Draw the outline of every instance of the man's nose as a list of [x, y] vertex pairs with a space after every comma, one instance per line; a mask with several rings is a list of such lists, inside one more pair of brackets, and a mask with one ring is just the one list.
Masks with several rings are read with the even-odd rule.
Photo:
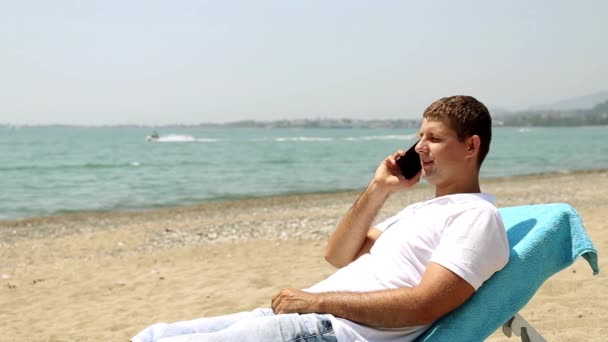
[[416, 145], [415, 150], [416, 152], [420, 154], [425, 152], [427, 151], [426, 140], [421, 138]]

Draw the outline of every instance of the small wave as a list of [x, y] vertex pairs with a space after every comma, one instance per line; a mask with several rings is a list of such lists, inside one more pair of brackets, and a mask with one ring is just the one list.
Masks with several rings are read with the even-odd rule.
[[65, 165], [60, 165], [48, 167], [50, 169], [82, 169], [80, 168], [89, 169], [94, 169], [117, 168], [121, 168], [125, 166], [125, 164], [119, 163], [120, 164], [102, 163], [87, 163], [83, 164]]
[[60, 170], [83, 169], [104, 169], [123, 168], [126, 166], [141, 166], [143, 163], [136, 161], [128, 163], [119, 163], [115, 164], [109, 163], [94, 163], [72, 164], [43, 165], [20, 165], [4, 167], [0, 167], [0, 171], [53, 171]]
[[278, 137], [273, 139], [278, 142], [294, 141], [313, 142], [332, 141], [333, 139], [334, 138], [322, 137], [313, 137], [302, 136], [298, 137]]
[[274, 159], [272, 160], [268, 160], [267, 162], [268, 164], [279, 165], [287, 165], [295, 163], [293, 159]]
[[416, 138], [418, 134], [413, 134], [409, 135], [385, 135], [371, 136], [349, 137], [344, 138], [344, 140], [351, 141], [361, 141], [382, 140], [412, 140]]
[[215, 142], [219, 141], [219, 139], [209, 138], [196, 138], [190, 135], [189, 135], [170, 134], [165, 136], [161, 136], [155, 141], [158, 142]]
[[220, 141], [220, 139], [210, 138], [196, 138], [195, 141], [200, 142], [216, 142]]

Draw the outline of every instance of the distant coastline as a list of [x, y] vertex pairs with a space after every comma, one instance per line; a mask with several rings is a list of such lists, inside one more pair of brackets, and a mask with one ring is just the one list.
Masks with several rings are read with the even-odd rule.
[[[28, 123], [0, 122], [0, 128], [17, 129], [30, 127], [91, 128], [103, 127], [112, 128], [135, 128], [158, 129], [185, 128], [305, 128], [357, 129], [368, 128], [389, 129], [396, 128], [417, 129], [421, 123], [421, 115], [412, 116], [405, 113], [391, 114], [394, 118], [390, 119], [386, 113], [377, 113], [368, 115], [377, 119], [355, 119], [344, 116], [340, 118], [323, 117], [290, 119], [262, 120], [249, 119], [223, 122], [175, 123], [165, 124], [140, 124], [128, 123], [106, 124], [70, 124], [58, 122], [44, 123]], [[608, 126], [608, 91], [601, 91], [593, 94], [567, 99], [554, 103], [534, 106], [520, 110], [510, 110], [503, 108], [491, 108], [491, 112], [494, 126], [519, 127], [569, 127], [592, 126]]]
[[[319, 120], [287, 120], [265, 121], [239, 121], [223, 123], [181, 124], [153, 125], [134, 125], [130, 124], [102, 125], [43, 124], [39, 125], [26, 124], [22, 125], [0, 124], [0, 128], [16, 130], [23, 128], [139, 128], [160, 130], [190, 128], [207, 128], [211, 129], [234, 128], [271, 129], [277, 128], [322, 129], [416, 129], [420, 127], [421, 120], [396, 120], [392, 119], [382, 120], [358, 120], [346, 119], [342, 120], [330, 119], [321, 119]], [[608, 126], [608, 112], [601, 116], [592, 120], [588, 119], [569, 116], [561, 112], [548, 112], [528, 115], [513, 114], [509, 117], [497, 116], [493, 119], [493, 126], [498, 127], [570, 127], [593, 126]]]
[[[165, 129], [176, 128], [259, 128], [263, 129], [278, 128], [305, 128], [354, 129], [395, 128], [414, 129], [419, 127], [422, 119], [372, 119], [368, 120], [344, 118], [335, 119], [329, 118], [317, 118], [315, 119], [289, 119], [262, 121], [252, 120], [244, 120], [221, 123], [150, 125], [119, 124], [115, 125], [73, 125], [65, 124], [17, 125], [5, 123], [0, 123], [0, 128], [18, 129], [22, 127], [84, 127], [133, 128]], [[608, 100], [589, 109], [567, 110], [549, 110], [545, 109], [510, 112], [501, 111], [497, 114], [493, 114], [494, 126], [517, 127], [559, 127], [602, 126], [608, 125]]]

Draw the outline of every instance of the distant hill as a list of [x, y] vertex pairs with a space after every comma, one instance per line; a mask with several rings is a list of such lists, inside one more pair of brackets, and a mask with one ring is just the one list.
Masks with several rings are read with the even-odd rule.
[[600, 91], [595, 93], [587, 95], [575, 97], [548, 104], [536, 105], [531, 107], [526, 110], [529, 111], [542, 111], [546, 110], [567, 111], [582, 109], [590, 109], [600, 103], [605, 102], [608, 98], [608, 91]]
[[588, 109], [556, 110], [555, 109], [537, 110], [532, 110], [508, 113], [495, 116], [497, 125], [512, 126], [578, 126], [601, 125], [608, 125], [608, 99]]

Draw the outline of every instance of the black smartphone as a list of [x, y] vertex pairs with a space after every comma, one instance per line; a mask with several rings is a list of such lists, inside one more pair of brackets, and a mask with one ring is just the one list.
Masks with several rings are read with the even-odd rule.
[[416, 144], [417, 146], [418, 140], [414, 145], [409, 148], [405, 154], [405, 155], [397, 159], [396, 162], [400, 169], [404, 177], [409, 180], [416, 176], [421, 169], [421, 162], [419, 154], [415, 150]]

